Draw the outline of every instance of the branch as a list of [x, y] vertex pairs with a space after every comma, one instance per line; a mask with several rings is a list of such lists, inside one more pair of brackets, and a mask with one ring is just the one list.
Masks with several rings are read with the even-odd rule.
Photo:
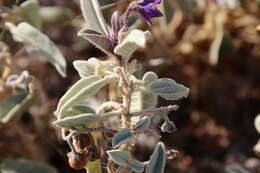
[[143, 111], [130, 113], [130, 117], [140, 116], [141, 115], [149, 113], [158, 112], [167, 112], [167, 113], [171, 111], [175, 111], [178, 110], [179, 106], [177, 105], [170, 105], [166, 107], [164, 107], [154, 108], [145, 110]]

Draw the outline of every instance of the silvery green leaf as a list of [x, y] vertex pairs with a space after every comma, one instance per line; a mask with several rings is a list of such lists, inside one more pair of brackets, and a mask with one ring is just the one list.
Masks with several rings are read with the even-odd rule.
[[60, 25], [64, 24], [64, 23], [74, 19], [75, 17], [75, 15], [72, 9], [64, 7], [58, 6], [45, 6], [40, 8], [39, 13], [42, 20], [45, 25]]
[[151, 83], [149, 86], [150, 91], [161, 96], [162, 97], [167, 100], [177, 100], [183, 97], [187, 97], [189, 93], [189, 88], [186, 87], [182, 85], [177, 83], [173, 80], [168, 78], [164, 78], [160, 79]]
[[60, 115], [61, 120], [62, 119], [66, 117], [76, 116], [77, 115], [87, 113], [95, 113], [95, 111], [91, 108], [87, 106], [82, 104], [77, 104], [79, 105], [76, 105], [72, 107], [69, 109], [68, 110], [68, 111], [63, 114]]
[[128, 167], [134, 172], [138, 173], [142, 173], [144, 171], [144, 167], [145, 167], [144, 163], [143, 163], [139, 161], [133, 160], [134, 161], [129, 161], [128, 163]]
[[192, 18], [193, 12], [192, 5], [192, 1], [190, 0], [177, 0], [178, 4], [183, 12], [189, 17]]
[[154, 151], [151, 157], [148, 165], [147, 166], [145, 173], [164, 173], [165, 164], [166, 160], [166, 153], [164, 144], [161, 142], [159, 142], [156, 146]]
[[0, 103], [0, 122], [5, 123], [6, 123], [12, 119], [13, 118], [15, 118], [15, 116], [20, 114], [31, 106], [35, 101], [38, 95], [38, 93], [39, 92], [35, 91], [31, 93], [29, 93], [27, 92], [15, 95], [8, 96], [4, 101]]
[[254, 125], [255, 123], [255, 128], [256, 128], [259, 134], [260, 134], [260, 114], [258, 114], [255, 119]]
[[109, 35], [108, 29], [107, 28], [106, 23], [102, 14], [100, 10], [100, 6], [99, 5], [98, 0], [80, 0], [81, 9], [86, 23], [86, 27], [89, 29], [92, 29], [97, 31], [106, 35]]
[[226, 166], [225, 171], [226, 169], [226, 173], [251, 173], [242, 166], [238, 164], [235, 164], [233, 165]]
[[85, 87], [88, 86], [101, 79], [101, 77], [95, 75], [91, 75], [93, 76], [90, 76], [86, 78], [81, 79], [74, 84], [61, 98], [58, 104], [57, 108], [57, 112], [59, 113], [61, 108], [68, 100], [74, 96], [81, 90]]
[[25, 22], [22, 22], [16, 26], [11, 23], [7, 22], [6, 25], [8, 27], [12, 34], [14, 39], [15, 40], [24, 44], [27, 51], [36, 51], [44, 55], [56, 68], [59, 73], [64, 77], [66, 76], [66, 62], [63, 56], [59, 50], [51, 40], [44, 34], [29, 24]]
[[133, 92], [133, 93], [131, 97], [131, 101], [130, 110], [132, 112], [136, 112], [147, 109], [154, 108], [156, 107], [158, 100], [158, 96], [156, 94], [148, 92], [142, 91]]
[[73, 61], [73, 65], [74, 67], [78, 72], [81, 78], [86, 77], [92, 75], [94, 75], [95, 70], [95, 66], [94, 64], [89, 62], [90, 61], [80, 60], [75, 60], [77, 61]]
[[86, 39], [91, 43], [101, 50], [105, 53], [109, 55], [112, 55], [113, 46], [113, 42], [109, 39], [109, 37], [91, 29], [83, 29], [78, 32], [78, 36], [80, 36]]
[[[155, 94], [148, 91], [149, 92], [143, 91], [142, 91], [133, 92], [133, 93], [131, 97], [131, 101], [130, 110], [132, 112], [136, 112], [147, 109], [154, 108], [156, 107], [158, 100], [158, 96]], [[153, 72], [148, 72], [146, 73], [145, 73], [141, 81], [144, 86], [148, 86], [151, 82], [158, 80], [158, 76]]]
[[148, 117], [146, 116], [139, 121], [133, 126], [133, 130], [143, 131], [149, 127], [151, 122], [151, 119]]
[[36, 28], [40, 30], [41, 30], [42, 25], [42, 21], [39, 13], [39, 4], [38, 0], [28, 0], [24, 2], [23, 2], [20, 7], [22, 13], [28, 20], [28, 22]]
[[112, 139], [112, 147], [117, 147], [126, 143], [135, 138], [134, 137], [134, 136], [129, 128], [124, 128], [117, 133], [115, 135]]
[[135, 29], [131, 31], [130, 32], [122, 42], [117, 45], [114, 49], [114, 53], [122, 56], [127, 59], [125, 60], [128, 61], [128, 60], [135, 51], [139, 48], [144, 48], [146, 44], [146, 41], [150, 38], [151, 34], [149, 31], [144, 31], [146, 32], [136, 29]]
[[43, 163], [32, 161], [21, 159], [19, 160], [7, 160], [3, 161], [0, 165], [0, 172], [3, 173], [57, 173], [57, 171], [52, 167]]
[[150, 72], [146, 72], [143, 77], [142, 79], [142, 83], [144, 86], [148, 86], [151, 82], [158, 80], [158, 77], [156, 73], [149, 71]]
[[86, 77], [90, 75], [96, 74], [95, 73], [95, 69], [99, 68], [100, 72], [104, 72], [102, 73], [109, 71], [109, 72], [113, 72], [114, 67], [119, 65], [118, 64], [118, 63], [114, 61], [109, 60], [103, 61], [101, 61], [95, 58], [91, 58], [86, 61], [87, 60], [77, 60], [73, 62], [73, 64], [75, 68], [78, 72], [81, 78]]
[[113, 78], [114, 77], [108, 76], [102, 78], [98, 76], [93, 75], [85, 78], [83, 78], [76, 83], [76, 84], [72, 86], [71, 90], [68, 91], [65, 95], [65, 99], [62, 99], [62, 105], [59, 107], [59, 104], [58, 106], [60, 109], [59, 113], [62, 114], [66, 112], [69, 108], [83, 101], [90, 96], [96, 93], [102, 88], [110, 82]]
[[113, 161], [119, 165], [124, 166], [124, 167], [128, 165], [128, 161], [131, 159], [131, 155], [129, 151], [115, 150], [111, 150], [107, 151], [107, 153], [111, 158]]
[[100, 121], [116, 116], [120, 115], [120, 113], [115, 111], [114, 112], [104, 113], [106, 114], [99, 115], [92, 113], [87, 113], [74, 116], [68, 117], [63, 118], [53, 122], [53, 124], [58, 126], [62, 128], [76, 128], [81, 126], [88, 125], [91, 123]]

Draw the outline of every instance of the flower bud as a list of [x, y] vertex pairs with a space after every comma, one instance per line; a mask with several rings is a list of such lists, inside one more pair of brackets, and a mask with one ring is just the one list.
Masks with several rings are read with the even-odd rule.
[[172, 133], [177, 130], [176, 126], [175, 125], [172, 121], [165, 121], [163, 125], [161, 127], [161, 131], [165, 132]]

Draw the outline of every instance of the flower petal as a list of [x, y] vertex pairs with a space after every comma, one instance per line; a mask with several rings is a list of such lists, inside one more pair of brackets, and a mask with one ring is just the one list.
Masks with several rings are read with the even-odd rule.
[[161, 0], [143, 0], [143, 1], [139, 3], [139, 5], [144, 6], [151, 4], [155, 4], [153, 5], [157, 4], [160, 4], [161, 2]]

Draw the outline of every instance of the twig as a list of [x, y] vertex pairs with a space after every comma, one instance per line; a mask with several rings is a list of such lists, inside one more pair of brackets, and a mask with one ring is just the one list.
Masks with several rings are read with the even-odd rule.
[[169, 112], [174, 110], [174, 111], [178, 110], [179, 106], [177, 105], [170, 105], [166, 107], [164, 107], [154, 108], [145, 110], [143, 111], [130, 113], [130, 115], [128, 116], [133, 117], [138, 116], [149, 113], [156, 112]]

